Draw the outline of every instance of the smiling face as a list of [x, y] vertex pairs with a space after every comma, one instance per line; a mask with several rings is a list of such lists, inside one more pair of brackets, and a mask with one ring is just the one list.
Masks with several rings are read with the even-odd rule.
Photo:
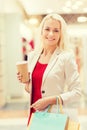
[[46, 46], [58, 46], [58, 42], [60, 38], [61, 31], [61, 27], [60, 22], [51, 18], [49, 19], [47, 19], [44, 24], [43, 27], [42, 32], [42, 36], [43, 44]]

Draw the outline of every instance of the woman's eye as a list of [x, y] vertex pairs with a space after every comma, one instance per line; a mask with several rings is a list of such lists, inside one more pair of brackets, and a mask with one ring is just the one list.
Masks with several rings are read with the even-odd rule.
[[49, 31], [49, 29], [47, 28], [44, 30]]
[[59, 32], [59, 30], [54, 30], [54, 32]]

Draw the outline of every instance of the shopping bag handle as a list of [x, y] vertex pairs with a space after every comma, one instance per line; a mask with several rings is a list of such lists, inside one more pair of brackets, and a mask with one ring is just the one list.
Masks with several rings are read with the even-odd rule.
[[[62, 113], [63, 115], [64, 111], [63, 113], [63, 108], [62, 101], [60, 96], [56, 96], [56, 101], [58, 113]], [[51, 112], [52, 106], [54, 105], [49, 105], [47, 111], [47, 112]]]
[[63, 110], [62, 100], [60, 96], [57, 96], [56, 98], [57, 106], [59, 106], [59, 111], [60, 113], [64, 113]]

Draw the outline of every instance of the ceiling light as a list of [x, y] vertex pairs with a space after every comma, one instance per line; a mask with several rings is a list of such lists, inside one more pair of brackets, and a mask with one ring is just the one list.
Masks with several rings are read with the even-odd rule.
[[38, 19], [36, 18], [30, 18], [28, 22], [31, 24], [35, 24], [33, 25], [38, 24]]
[[80, 22], [86, 22], [87, 21], [87, 17], [83, 16], [81, 16], [77, 18], [77, 21]]
[[81, 1], [76, 1], [75, 5], [76, 3], [76, 5], [80, 6], [84, 3]]

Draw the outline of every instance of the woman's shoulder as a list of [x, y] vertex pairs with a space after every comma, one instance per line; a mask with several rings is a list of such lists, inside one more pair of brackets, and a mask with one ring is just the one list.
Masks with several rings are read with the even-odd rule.
[[35, 51], [32, 50], [32, 51], [28, 53], [28, 59], [30, 62], [33, 58], [35, 54]]
[[62, 55], [67, 58], [74, 57], [75, 57], [75, 55], [73, 51], [62, 51]]
[[40, 54], [40, 52], [36, 50], [31, 50], [33, 51], [29, 52], [28, 57], [29, 60], [31, 60], [35, 57]]
[[37, 53], [37, 51], [33, 50], [28, 53], [28, 57], [32, 57], [36, 55]]
[[75, 60], [75, 55], [73, 51], [62, 51], [61, 56], [62, 60], [66, 62], [70, 62], [74, 60]]
[[73, 51], [67, 52], [68, 51], [64, 51], [62, 54], [62, 60], [67, 67], [65, 67], [69, 69], [76, 68], [77, 70], [77, 67], [75, 55]]

